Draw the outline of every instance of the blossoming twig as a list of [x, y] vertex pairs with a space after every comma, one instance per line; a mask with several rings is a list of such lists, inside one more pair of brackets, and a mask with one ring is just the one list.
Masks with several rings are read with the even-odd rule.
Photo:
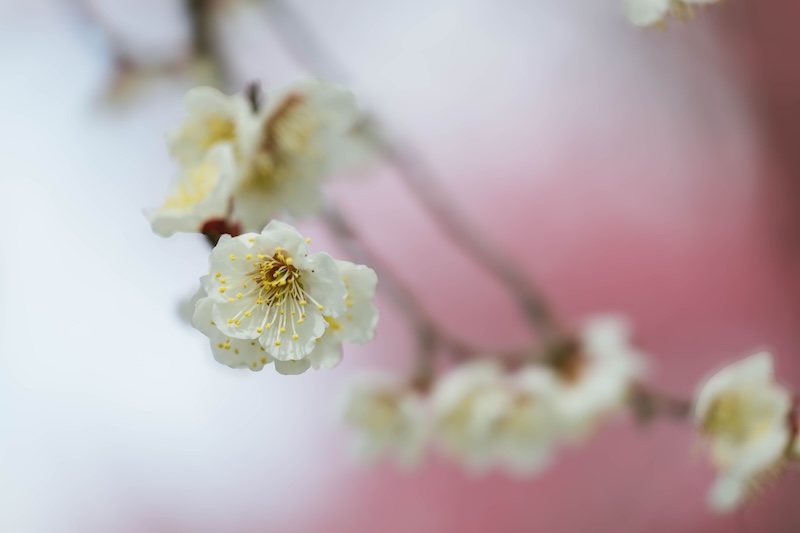
[[[476, 232], [446, 200], [447, 196], [439, 181], [427, 167], [420, 156], [408, 145], [397, 140], [379, 120], [373, 115], [362, 124], [363, 132], [371, 137], [396, 169], [400, 177], [414, 196], [429, 212], [450, 238], [475, 257], [486, 268], [503, 281], [517, 299], [528, 320], [542, 341], [547, 344], [563, 337], [562, 328], [543, 297], [530, 281], [511, 268], [500, 253], [487, 244], [487, 240], [476, 237]], [[315, 74], [328, 78], [342, 81], [348, 78], [344, 69], [317, 39], [313, 31], [298, 12], [281, 0], [272, 0], [264, 5], [278, 33], [292, 53]]]

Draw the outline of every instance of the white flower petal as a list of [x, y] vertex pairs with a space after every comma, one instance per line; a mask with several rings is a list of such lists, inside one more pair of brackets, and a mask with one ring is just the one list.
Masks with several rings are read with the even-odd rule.
[[303, 373], [310, 368], [310, 363], [308, 359], [303, 359], [299, 360], [289, 360], [285, 361], [275, 360], [275, 368], [278, 373], [285, 375], [298, 375]]
[[323, 308], [322, 313], [327, 316], [338, 317], [345, 311], [347, 291], [341, 279], [335, 262], [329, 254], [323, 252], [319, 252], [309, 256], [310, 272], [305, 272], [303, 278], [304, 287]]
[[653, 25], [661, 21], [668, 14], [670, 7], [670, 0], [626, 0], [626, 13], [629, 21], [635, 25], [644, 27]]
[[350, 262], [337, 260], [336, 263], [341, 277], [347, 289], [346, 310], [339, 320], [341, 327], [338, 336], [343, 341], [363, 344], [372, 340], [379, 316], [378, 310], [373, 301], [375, 294], [378, 280], [375, 271], [364, 265], [356, 265]]
[[329, 369], [338, 365], [342, 359], [342, 348], [341, 344], [331, 332], [330, 327], [318, 340], [315, 348], [309, 356], [312, 366], [316, 370], [322, 367]]
[[247, 368], [254, 371], [262, 370], [263, 366], [272, 362], [272, 358], [263, 350], [257, 341], [251, 340], [232, 339], [222, 334], [216, 326], [212, 317], [213, 301], [208, 298], [202, 298], [197, 304], [193, 318], [193, 325], [209, 338], [213, 355], [217, 361], [232, 368]]
[[[319, 311], [310, 306], [306, 310], [306, 317], [303, 323], [299, 324], [295, 321], [289, 321], [284, 328], [285, 332], [281, 332], [280, 322], [274, 323], [269, 329], [265, 329], [259, 340], [268, 353], [277, 360], [287, 361], [303, 359], [310, 355], [316, 346], [316, 339], [323, 335], [327, 326], [325, 319]], [[292, 338], [297, 333], [298, 339]]]
[[748, 492], [748, 487], [746, 481], [736, 477], [724, 475], [717, 479], [712, 488], [709, 494], [708, 502], [711, 509], [717, 512], [723, 513], [732, 511], [737, 507], [746, 499]]

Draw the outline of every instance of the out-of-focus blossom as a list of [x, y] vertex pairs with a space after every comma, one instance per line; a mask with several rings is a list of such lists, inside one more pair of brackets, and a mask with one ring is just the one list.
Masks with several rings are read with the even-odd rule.
[[314, 80], [309, 80], [294, 84], [278, 94], [266, 96], [266, 105], [257, 118], [257, 132], [253, 146], [247, 151], [247, 160], [242, 167], [239, 182], [234, 192], [234, 216], [248, 230], [263, 227], [273, 216], [284, 211], [294, 216], [303, 216], [318, 212], [322, 205], [321, 183], [324, 178], [338, 167], [340, 163], [350, 159], [349, 153], [357, 146], [352, 143], [352, 130], [359, 116], [354, 95], [337, 87]]
[[407, 385], [385, 375], [364, 375], [346, 389], [341, 405], [340, 414], [343, 422], [350, 428], [353, 435], [354, 454], [360, 459], [369, 462], [384, 458], [392, 458], [404, 467], [417, 465], [422, 456], [429, 437], [429, 427], [426, 409], [423, 401], [419, 394]]
[[244, 157], [251, 149], [255, 138], [257, 123], [246, 99], [241, 95], [228, 96], [211, 87], [197, 87], [188, 91], [184, 98], [184, 105], [187, 116], [183, 123], [167, 137], [171, 155], [181, 164], [188, 167], [193, 165], [202, 159], [206, 153], [214, 147], [223, 144], [230, 145], [237, 158]]
[[631, 344], [628, 324], [623, 317], [609, 315], [589, 320], [582, 329], [577, 349], [568, 355], [562, 366], [557, 369], [558, 383], [552, 400], [566, 438], [581, 439], [590, 433], [598, 424], [624, 407], [631, 385], [645, 373], [644, 356]]
[[635, 25], [645, 27], [663, 24], [668, 15], [674, 17], [680, 20], [687, 20], [693, 18], [696, 7], [717, 2], [722, 0], [626, 0], [626, 11], [628, 19]]
[[347, 261], [335, 260], [340, 276], [347, 290], [346, 304], [346, 311], [339, 317], [325, 317], [328, 327], [325, 332], [317, 341], [317, 345], [309, 357], [312, 366], [316, 369], [322, 367], [331, 368], [339, 364], [342, 358], [342, 343], [347, 342], [364, 344], [372, 340], [379, 315], [378, 310], [373, 301], [378, 281], [376, 273], [370, 268], [364, 265], [356, 265]]
[[793, 433], [790, 425], [791, 397], [787, 390], [775, 382], [772, 356], [764, 351], [723, 368], [700, 387], [695, 397], [694, 419], [708, 444], [712, 461], [720, 473], [709, 495], [710, 507], [721, 512], [732, 510], [745, 500], [754, 487], [783, 465], [792, 446]]
[[435, 427], [439, 442], [444, 453], [476, 471], [484, 469], [489, 464], [491, 435], [486, 432], [487, 422], [481, 419], [483, 414], [478, 408], [480, 401], [483, 396], [496, 394], [502, 387], [502, 370], [500, 366], [489, 361], [476, 361], [461, 366], [451, 371], [439, 380], [432, 397], [432, 405]]
[[452, 371], [438, 383], [432, 400], [437, 433], [444, 453], [462, 463], [473, 472], [480, 472], [496, 465], [514, 474], [534, 474], [548, 464], [558, 429], [550, 403], [554, 378], [550, 371], [541, 367], [529, 367], [510, 377], [505, 377], [499, 366], [486, 360], [465, 365]]
[[553, 408], [552, 397], [554, 386], [554, 378], [551, 372], [539, 366], [529, 366], [508, 377], [505, 386], [492, 394], [483, 396], [476, 408], [484, 412], [480, 419], [483, 423], [488, 425], [485, 429], [493, 435], [490, 444], [492, 462], [503, 468], [512, 475], [533, 475], [549, 465], [560, 434], [560, 427]]
[[341, 279], [335, 261], [326, 253], [309, 254], [307, 241], [290, 225], [273, 220], [260, 234], [248, 233], [235, 237], [223, 236], [211, 253], [209, 274], [201, 278], [201, 282], [212, 302], [211, 319], [218, 330], [227, 337], [246, 340], [257, 340], [269, 355], [281, 363], [275, 365], [287, 373], [300, 373], [309, 362], [297, 362], [307, 358], [313, 351], [329, 324], [325, 317], [338, 318], [346, 311], [347, 290]]
[[235, 183], [236, 169], [231, 146], [226, 143], [214, 147], [205, 154], [201, 160], [186, 167], [175, 177], [161, 206], [144, 212], [155, 234], [166, 237], [178, 232], [199, 232], [205, 223], [210, 220], [225, 217], [228, 210], [231, 192]]

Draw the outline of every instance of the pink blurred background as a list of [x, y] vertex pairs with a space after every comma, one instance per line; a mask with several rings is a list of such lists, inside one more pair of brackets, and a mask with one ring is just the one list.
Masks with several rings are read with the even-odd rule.
[[[665, 420], [643, 430], [624, 421], [608, 428], [585, 448], [566, 451], [556, 465], [536, 480], [518, 481], [496, 474], [478, 480], [433, 457], [420, 473], [356, 466], [346, 455], [346, 436], [333, 419], [331, 406], [344, 380], [365, 368], [408, 369], [413, 347], [405, 326], [389, 301], [381, 301], [382, 319], [374, 344], [349, 350], [339, 369], [293, 377], [230, 370], [213, 362], [204, 338], [178, 319], [177, 303], [192, 292], [206, 265], [207, 247], [199, 237], [182, 235], [164, 241], [152, 235], [140, 209], [157, 204], [172, 170], [162, 138], [181, 117], [181, 94], [194, 83], [187, 74], [151, 78], [115, 107], [102, 103], [114, 66], [106, 32], [91, 24], [70, 1], [0, 1], [0, 137], [0, 223], [5, 227], [0, 278], [0, 532], [330, 532], [793, 532], [800, 531], [799, 478], [791, 471], [740, 512], [720, 518], [705, 509], [705, 494], [712, 476], [689, 428]], [[800, 70], [792, 60], [800, 4], [735, 0], [707, 9], [690, 25], [671, 24], [668, 32], [640, 31], [627, 24], [617, 0], [291, 1], [353, 75], [352, 88], [368, 109], [376, 109], [421, 150], [449, 189], [452, 201], [498, 249], [539, 283], [568, 323], [608, 310], [630, 315], [640, 343], [651, 355], [655, 385], [688, 397], [698, 381], [721, 364], [765, 346], [775, 350], [781, 381], [800, 391], [797, 204], [800, 191]], [[442, 326], [458, 338], [484, 346], [513, 347], [529, 339], [509, 294], [443, 236], [387, 167], [376, 163], [330, 190], [375, 248], [391, 261]], [[227, 2], [218, 18], [234, 84], [255, 78], [274, 88], [305, 73], [276, 37], [258, 2]], [[181, 2], [162, 0], [88, 1], [137, 63], [150, 65], [183, 57], [189, 33]], [[331, 249], [323, 227], [312, 223], [302, 225], [317, 249]], [[404, 268], [411, 254], [429, 258], [426, 272]]]

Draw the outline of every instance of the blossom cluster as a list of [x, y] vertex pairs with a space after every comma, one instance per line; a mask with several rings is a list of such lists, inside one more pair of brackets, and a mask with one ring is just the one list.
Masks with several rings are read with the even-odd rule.
[[190, 90], [185, 97], [186, 119], [168, 138], [170, 154], [179, 167], [162, 205], [145, 213], [155, 233], [166, 237], [178, 232], [202, 232], [205, 225], [223, 220], [228, 227], [236, 227], [246, 231], [259, 231], [272, 219], [284, 213], [297, 217], [318, 213], [323, 203], [321, 185], [325, 177], [345, 164], [358, 159], [362, 145], [353, 131], [360, 115], [352, 94], [336, 86], [314, 80], [296, 83], [274, 94], [245, 96], [241, 94], [228, 96], [211, 87], [200, 87]]
[[[488, 357], [458, 366], [443, 376], [429, 393], [386, 377], [365, 379], [350, 388], [342, 407], [343, 422], [354, 432], [357, 451], [373, 459], [392, 455], [404, 465], [419, 464], [430, 444], [474, 474], [497, 468], [517, 477], [536, 474], [551, 464], [560, 446], [584, 442], [600, 425], [623, 411], [633, 399], [632, 391], [645, 369], [643, 356], [629, 344], [626, 324], [615, 317], [592, 320], [582, 332], [578, 353], [568, 364], [528, 364], [509, 374], [497, 360]], [[737, 508], [768, 478], [783, 470], [790, 460], [800, 457], [800, 443], [797, 438], [797, 416], [789, 392], [774, 381], [772, 356], [765, 351], [724, 368], [701, 384], [691, 405], [697, 432], [709, 451], [712, 462], [719, 474], [708, 496], [711, 508], [722, 513]]]
[[378, 318], [378, 311], [372, 300], [376, 291], [377, 275], [368, 267], [334, 259], [325, 252], [309, 253], [309, 239], [304, 238], [290, 225], [273, 220], [259, 233], [247, 233], [234, 237], [225, 234], [210, 253], [209, 273], [201, 278], [203, 294], [196, 304], [192, 321], [194, 326], [209, 338], [214, 357], [221, 363], [233, 368], [246, 368], [257, 371], [274, 361], [277, 372], [284, 374], [300, 374], [311, 368], [332, 368], [341, 361], [343, 342], [366, 343], [372, 339]]
[[372, 457], [380, 451], [401, 457], [406, 464], [413, 458], [420, 459], [427, 443], [434, 442], [444, 455], [477, 472], [499, 467], [516, 474], [533, 474], [548, 464], [558, 444], [583, 440], [602, 421], [616, 414], [624, 407], [629, 388], [644, 373], [644, 357], [630, 344], [627, 324], [619, 317], [602, 317], [589, 322], [582, 332], [579, 347], [554, 364], [527, 364], [512, 373], [506, 373], [500, 363], [488, 355], [454, 368], [437, 382], [430, 394], [388, 379], [360, 382], [352, 388], [343, 405], [343, 419], [358, 435], [359, 449], [370, 449]]

